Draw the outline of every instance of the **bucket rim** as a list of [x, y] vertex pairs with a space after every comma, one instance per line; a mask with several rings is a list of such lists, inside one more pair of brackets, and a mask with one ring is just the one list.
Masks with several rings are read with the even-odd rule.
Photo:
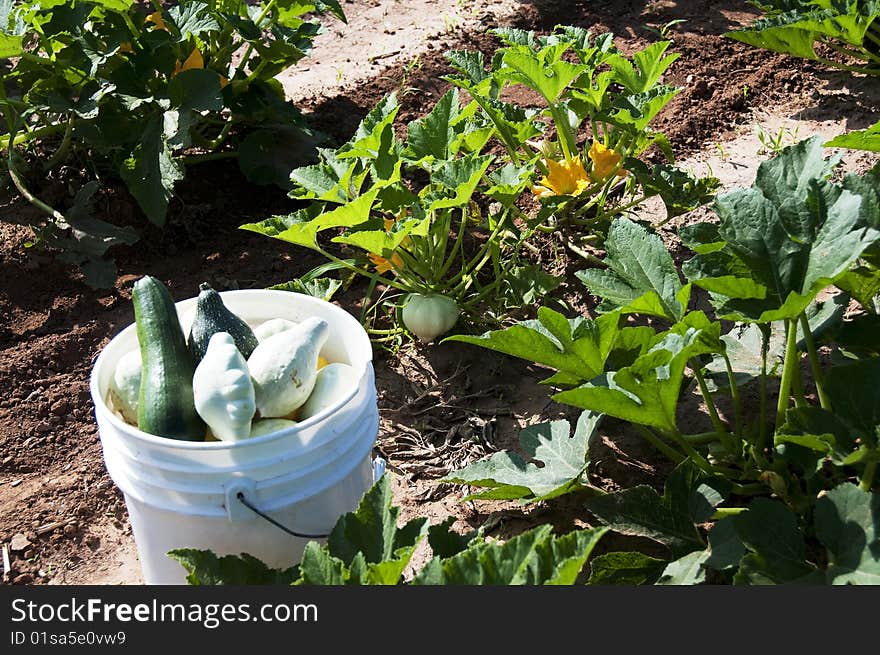
[[[330, 307], [332, 312], [339, 315], [341, 321], [348, 321], [356, 323], [360, 339], [365, 342], [367, 356], [363, 367], [353, 367], [358, 375], [358, 384], [343, 397], [320, 412], [290, 427], [256, 437], [235, 441], [184, 441], [147, 433], [121, 419], [107, 404], [101, 393], [99, 378], [99, 373], [106, 361], [109, 346], [115, 341], [136, 330], [136, 324], [132, 322], [113, 336], [102, 348], [93, 365], [90, 375], [90, 392], [96, 413], [100, 413], [103, 419], [107, 420], [118, 430], [133, 439], [157, 446], [188, 451], [216, 451], [242, 449], [257, 445], [269, 443], [309, 429], [329, 418], [350, 402], [361, 390], [363, 382], [372, 370], [372, 345], [366, 332], [358, 320], [341, 307], [325, 300], [297, 292], [268, 289], [242, 289], [219, 292], [221, 297], [259, 293], [263, 295], [272, 295], [289, 300], [291, 295], [297, 297], [296, 302]], [[175, 308], [180, 312], [181, 306], [193, 303], [197, 298], [192, 297], [175, 302]]]

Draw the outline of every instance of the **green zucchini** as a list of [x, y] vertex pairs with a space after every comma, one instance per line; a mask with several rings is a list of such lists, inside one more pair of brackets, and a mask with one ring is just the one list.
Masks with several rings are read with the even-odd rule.
[[189, 348], [196, 366], [205, 355], [211, 337], [218, 332], [225, 332], [230, 335], [239, 351], [246, 360], [251, 354], [258, 344], [258, 340], [249, 326], [225, 306], [219, 293], [211, 288], [207, 283], [202, 283], [200, 287], [196, 311], [188, 341]]
[[172, 297], [164, 285], [154, 277], [146, 276], [134, 283], [132, 295], [136, 325], [142, 360], [142, 371], [138, 402], [137, 416], [139, 429], [150, 434], [168, 438], [189, 441], [204, 441], [206, 426], [195, 410], [192, 384], [194, 364], [182, 331]]

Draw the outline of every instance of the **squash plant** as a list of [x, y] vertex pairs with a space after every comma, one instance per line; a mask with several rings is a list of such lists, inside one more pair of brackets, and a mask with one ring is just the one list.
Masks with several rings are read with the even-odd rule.
[[[397, 136], [393, 125], [400, 106], [392, 93], [366, 116], [350, 140], [335, 150], [320, 149], [320, 163], [292, 170], [293, 197], [309, 201], [307, 206], [293, 213], [241, 227], [317, 251], [334, 265], [368, 277], [372, 283], [368, 296], [379, 283], [385, 290], [370, 310], [377, 313], [386, 300], [397, 298], [411, 329], [429, 339], [451, 328], [459, 311], [472, 320], [491, 321], [502, 317], [507, 308], [522, 305], [525, 294], [552, 290], [560, 283], [556, 278], [522, 262], [521, 248], [532, 232], [516, 202], [529, 185], [531, 168], [503, 162], [484, 152], [496, 129], [476, 114], [475, 101], [463, 107], [457, 89], [451, 89], [425, 117], [409, 123], [404, 141]], [[328, 250], [322, 233], [334, 234], [331, 240], [356, 253], [355, 257], [340, 257]], [[394, 338], [400, 329], [393, 327], [386, 334], [374, 327], [376, 339]], [[443, 307], [427, 306], [440, 301]]]
[[[766, 14], [748, 26], [728, 32], [724, 36], [755, 46], [813, 60], [839, 69], [871, 75], [880, 75], [880, 27], [875, 23], [880, 13], [880, 4], [873, 0], [753, 0], [753, 4]], [[822, 46], [840, 56], [835, 59], [828, 58], [817, 52], [817, 46]], [[859, 61], [855, 66], [847, 61], [853, 59]]]
[[[604, 527], [576, 530], [563, 535], [553, 534], [549, 525], [539, 526], [503, 543], [487, 539], [480, 529], [462, 535], [451, 530], [451, 520], [429, 527], [426, 518], [416, 518], [398, 526], [399, 507], [392, 506], [391, 480], [386, 473], [364, 496], [357, 510], [343, 515], [334, 527], [325, 545], [310, 541], [306, 546], [300, 564], [288, 569], [273, 569], [248, 554], [218, 556], [211, 551], [192, 549], [176, 549], [168, 554], [186, 568], [188, 583], [195, 585], [238, 584], [334, 585], [395, 585], [407, 582], [414, 585], [571, 585], [582, 579], [582, 570], [594, 548], [608, 530]], [[427, 539], [434, 555], [406, 581], [404, 574], [419, 544]]]
[[[485, 119], [493, 125], [511, 163], [536, 166], [538, 176], [531, 190], [541, 204], [539, 229], [551, 232], [562, 228], [578, 236], [567, 242], [576, 253], [583, 254], [577, 243], [591, 240], [591, 232], [607, 229], [607, 222], [657, 195], [665, 204], [668, 220], [707, 202], [718, 183], [714, 178], [696, 179], [674, 166], [674, 157], [665, 135], [652, 129], [651, 123], [681, 89], [662, 82], [664, 74], [680, 55], [667, 52], [670, 41], [658, 41], [627, 57], [615, 48], [612, 33], [594, 34], [580, 27], [558, 26], [550, 35], [538, 36], [534, 32], [508, 28], [492, 30], [503, 44], [488, 63], [480, 52], [454, 51], [447, 56], [457, 72], [446, 78], [473, 97]], [[524, 86], [542, 99], [538, 108], [522, 107], [505, 100], [507, 89]], [[667, 160], [651, 166], [642, 158], [653, 145]]]
[[[556, 479], [557, 489], [591, 491], [595, 497], [586, 504], [596, 517], [619, 532], [652, 538], [669, 547], [670, 561], [620, 554], [604, 562], [604, 582], [642, 566], [646, 580], [705, 581], [707, 568], [745, 582], [812, 580], [868, 582], [880, 572], [876, 553], [846, 553], [832, 526], [854, 511], [870, 545], [875, 537], [880, 454], [880, 342], [876, 330], [877, 274], [863, 267], [880, 246], [880, 181], [874, 172], [831, 181], [838, 160], [824, 158], [818, 136], [790, 147], [760, 166], [754, 186], [720, 196], [713, 206], [720, 221], [698, 223], [682, 231], [682, 239], [696, 254], [683, 265], [687, 281], [682, 280], [660, 238], [625, 218], [611, 225], [604, 270], [589, 269], [578, 276], [601, 301], [599, 317], [570, 319], [548, 308], [540, 308], [537, 319], [479, 336], [449, 337], [541, 363], [557, 372], [544, 382], [562, 389], [553, 396], [556, 401], [629, 422], [654, 446], [677, 465], [692, 488], [683, 496], [673, 475], [663, 496], [645, 487], [606, 496], [591, 486], [576, 465], [570, 481]], [[511, 465], [510, 454], [497, 454], [451, 475], [449, 480], [485, 489], [477, 497], [541, 499], [528, 481], [522, 460]], [[705, 433], [682, 433], [679, 406], [684, 386], [693, 381], [709, 414]], [[863, 310], [856, 319], [841, 320], [850, 296], [820, 302], [819, 296], [830, 284], [851, 291]], [[848, 559], [846, 572], [807, 559], [806, 543], [817, 537], [828, 549], [831, 563]], [[585, 433], [579, 430], [571, 439], [562, 428], [545, 452], [560, 452], [563, 446], [584, 452]], [[695, 286], [708, 291], [716, 317], [688, 308]], [[785, 562], [767, 531], [777, 524], [777, 536], [791, 546]], [[713, 520], [708, 545], [696, 526]], [[629, 315], [653, 317], [652, 326], [630, 323]], [[832, 349], [831, 357], [820, 358], [821, 339]], [[720, 319], [736, 322], [723, 336]], [[716, 557], [718, 548], [728, 549], [723, 562]], [[805, 361], [812, 375], [807, 379], [802, 370]]]
[[[482, 53], [452, 52], [448, 57], [459, 73], [448, 78], [456, 87], [443, 95], [427, 115], [408, 124], [405, 139], [398, 138], [394, 123], [400, 106], [394, 94], [384, 99], [363, 120], [353, 137], [339, 148], [320, 150], [320, 163], [292, 170], [292, 197], [308, 201], [310, 205], [287, 216], [279, 216], [241, 227], [318, 251], [337, 266], [368, 276], [375, 285], [405, 293], [403, 320], [412, 331], [430, 338], [450, 329], [458, 311], [472, 322], [499, 322], [511, 308], [517, 308], [554, 289], [560, 280], [525, 262], [538, 230], [554, 232], [567, 219], [578, 228], [600, 225], [654, 195], [662, 196], [671, 217], [706, 201], [715, 185], [713, 180], [698, 180], [666, 164], [650, 167], [635, 158], [654, 143], [668, 150], [664, 137], [648, 129], [649, 123], [677, 91], [657, 82], [675, 56], [663, 56], [668, 43], [656, 44], [628, 59], [614, 50], [611, 33], [595, 38], [581, 28], [562, 27], [546, 38], [516, 30], [497, 30], [503, 44], [488, 71]], [[526, 84], [541, 93], [548, 105], [543, 111], [519, 107], [501, 99], [502, 91], [511, 84]], [[336, 234], [331, 241], [354, 249], [358, 257], [340, 257], [330, 252], [317, 236], [324, 231]], [[592, 143], [583, 154], [578, 150], [579, 132], [586, 123], [592, 125]], [[543, 198], [540, 212], [527, 211], [522, 196], [535, 192]], [[412, 304], [426, 308], [408, 314], [424, 314], [408, 324], [406, 308]], [[611, 191], [615, 180], [625, 179], [623, 196]], [[548, 154], [556, 147], [565, 155], [559, 163]], [[581, 63], [572, 64], [562, 57], [571, 50]], [[586, 254], [576, 243], [568, 242], [577, 252]], [[465, 104], [459, 87], [471, 97]], [[622, 174], [624, 162], [633, 173]]]
[[55, 174], [62, 164], [73, 162], [95, 178], [120, 177], [149, 221], [161, 227], [176, 183], [184, 177], [186, 164], [212, 158], [236, 157], [243, 172], [256, 183], [267, 183], [285, 180], [289, 167], [304, 160], [311, 138], [296, 108], [287, 102], [276, 75], [306, 55], [321, 24], [306, 19], [306, 13], [329, 11], [343, 21], [344, 15], [337, 1], [269, 0], [253, 5], [239, 0], [189, 0], [166, 6], [155, 0], [148, 10], [130, 0], [0, 0], [0, 54], [5, 70], [0, 88], [0, 107], [5, 125], [0, 141], [8, 174], [21, 195], [45, 212], [49, 222], [37, 235], [48, 245], [63, 249], [67, 260], [84, 265], [88, 282], [97, 287], [112, 284], [115, 267], [103, 256], [110, 245], [133, 242], [135, 234], [90, 216], [87, 201], [96, 188], [64, 214], [40, 201], [29, 189], [29, 179]]

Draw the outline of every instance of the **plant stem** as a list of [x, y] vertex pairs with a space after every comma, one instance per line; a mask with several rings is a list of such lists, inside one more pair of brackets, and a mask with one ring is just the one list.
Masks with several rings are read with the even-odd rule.
[[74, 120], [74, 115], [72, 112], [67, 122], [64, 134], [61, 143], [52, 156], [44, 165], [43, 168], [44, 172], [51, 170], [61, 161], [65, 158], [71, 143], [72, 131]]
[[203, 163], [213, 161], [235, 158], [238, 153], [234, 151], [224, 151], [220, 152], [200, 153], [197, 154], [187, 155], [178, 158], [185, 165], [189, 165]]
[[7, 159], [8, 172], [14, 184], [18, 190], [26, 200], [39, 209], [50, 216], [57, 222], [64, 226], [68, 225], [64, 215], [34, 196], [26, 187], [20, 177], [13, 163], [13, 157], [14, 149], [10, 149]]
[[844, 64], [830, 60], [821, 57], [817, 57], [816, 61], [830, 67], [850, 72], [855, 72], [871, 76], [876, 76], [877, 71], [872, 69], [858, 66], [853, 66]]
[[17, 135], [5, 134], [0, 137], [4, 140], [0, 144], [0, 149], [7, 149], [11, 146], [13, 147], [27, 143], [34, 140], [60, 132], [66, 128], [66, 123], [58, 123], [37, 128], [27, 133]]
[[841, 46], [827, 39], [823, 39], [822, 42], [829, 47], [844, 56], [852, 58], [875, 63], [880, 62], [880, 57], [865, 49], [858, 51]]
[[749, 508], [741, 507], [729, 507], [727, 508], [717, 508], [713, 514], [710, 518], [713, 520], [719, 520], [724, 518], [738, 515], [746, 511]]
[[768, 489], [766, 485], [762, 483], [753, 483], [745, 484], [733, 483], [731, 486], [731, 490], [738, 495], [758, 495], [767, 493]]
[[801, 313], [800, 320], [802, 330], [807, 347], [807, 350], [818, 398], [822, 408], [831, 411], [831, 404], [824, 388], [824, 378], [818, 355], [814, 337], [810, 328], [808, 319], [804, 313]]
[[548, 99], [546, 99], [554, 122], [556, 126], [561, 148], [566, 161], [571, 161], [573, 157], [573, 153], [576, 149], [576, 144], [566, 117], [560, 110], [560, 108]]
[[760, 418], [758, 451], [762, 453], [767, 444], [767, 360], [769, 348], [769, 326], [765, 326], [766, 330], [762, 328], [762, 345], [761, 349], [762, 361], [762, 366], [760, 380]]
[[777, 406], [776, 423], [777, 429], [784, 423], [785, 415], [789, 405], [789, 396], [792, 386], [792, 382], [798, 366], [797, 333], [795, 320], [790, 319], [786, 321], [787, 332], [785, 356], [783, 372], [780, 386]]
[[[245, 70], [246, 65], [250, 62], [250, 58], [254, 50], [254, 43], [249, 43], [240, 63], [235, 72], [230, 75], [231, 78], [239, 70]], [[256, 19], [254, 23], [258, 28], [262, 29], [261, 24], [263, 20], [275, 6], [276, 0], [270, 0]], [[249, 75], [248, 80], [252, 79]]]
[[570, 241], [566, 239], [565, 243], [568, 248], [573, 252], [592, 264], [600, 265], [603, 264], [602, 260], [588, 253], [574, 244]]
[[680, 438], [693, 445], [704, 445], [720, 441], [718, 432], [703, 432], [705, 433], [687, 434], [682, 434]]
[[680, 464], [686, 457], [664, 442], [652, 432], [649, 428], [637, 424], [633, 424], [634, 426], [646, 440], [675, 464]]
[[742, 438], [742, 409], [738, 387], [730, 359], [725, 351], [723, 354], [730, 388], [731, 397], [734, 404], [735, 416], [735, 433], [737, 437]]
[[690, 363], [700, 390], [706, 405], [713, 425], [719, 434], [726, 434], [728, 431], [727, 427], [720, 418], [716, 406], [707, 386], [700, 367], [698, 363]]
[[704, 471], [711, 474], [715, 472], [713, 466], [689, 443], [683, 438], [681, 434], [676, 431], [671, 436], [682, 448], [687, 455], [695, 464]]
[[864, 491], [869, 492], [873, 486], [874, 478], [877, 466], [877, 460], [872, 460], [866, 463], [865, 469], [860, 479], [859, 488]]

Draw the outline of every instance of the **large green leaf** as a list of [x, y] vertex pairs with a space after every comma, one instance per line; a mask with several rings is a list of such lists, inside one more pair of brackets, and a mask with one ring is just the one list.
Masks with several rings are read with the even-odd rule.
[[681, 55], [677, 53], [663, 56], [671, 43], [670, 41], [660, 41], [651, 44], [645, 49], [634, 54], [631, 61], [624, 56], [617, 54], [608, 58], [607, 62], [615, 75], [615, 80], [625, 86], [627, 90], [634, 94], [643, 93], [653, 88], [668, 67]]
[[353, 136], [339, 151], [339, 157], [353, 157], [376, 158], [383, 148], [383, 139], [387, 139], [387, 135], [393, 134], [393, 123], [400, 108], [395, 94], [393, 93], [382, 99], [367, 115], [360, 123]]
[[713, 177], [698, 178], [681, 169], [666, 163], [659, 163], [650, 168], [638, 159], [628, 157], [624, 163], [625, 168], [633, 174], [642, 186], [642, 190], [646, 197], [659, 196], [664, 203], [667, 220], [688, 213], [710, 201], [719, 185], [718, 179]]
[[251, 231], [312, 249], [317, 249], [317, 234], [323, 230], [339, 227], [352, 227], [366, 222], [380, 189], [375, 186], [372, 190], [349, 203], [311, 218], [301, 212], [294, 213], [286, 217], [273, 217], [257, 223], [242, 225], [240, 229]]
[[453, 88], [444, 95], [427, 115], [409, 124], [407, 131], [407, 154], [414, 159], [419, 160], [426, 158], [445, 160], [449, 159], [452, 154], [451, 147], [460, 129], [456, 130], [456, 122], [460, 112], [459, 95], [458, 90]]
[[[680, 92], [680, 88], [664, 85], [660, 85], [643, 92], [616, 96], [613, 100], [610, 107], [604, 112], [602, 117], [611, 123], [631, 129], [637, 132], [643, 132], [654, 119], [673, 98]], [[589, 99], [595, 98], [597, 93], [580, 95]], [[604, 80], [599, 78], [600, 84], [604, 84]], [[602, 90], [600, 86], [596, 91]]]
[[[493, 499], [527, 499], [532, 502], [544, 500], [584, 488], [582, 477], [589, 463], [587, 454], [590, 442], [594, 438], [601, 417], [584, 411], [578, 421], [574, 434], [570, 436], [570, 426], [568, 421], [562, 420], [530, 426], [521, 431], [519, 438], [522, 449], [529, 462], [512, 450], [495, 453], [486, 459], [475, 462], [448, 475], [444, 481], [488, 489], [470, 495], [469, 498]], [[532, 462], [541, 462], [540, 466]]]
[[875, 152], [880, 152], [880, 121], [864, 130], [853, 130], [840, 135], [824, 143], [826, 147], [834, 147], [854, 149]]
[[168, 8], [168, 14], [172, 23], [180, 31], [180, 40], [185, 40], [191, 35], [199, 36], [205, 32], [220, 30], [220, 25], [212, 14], [210, 6], [202, 2], [190, 1]]
[[345, 564], [350, 565], [358, 553], [362, 554], [367, 563], [378, 563], [398, 558], [398, 552], [402, 549], [411, 555], [411, 550], [426, 534], [427, 519], [423, 517], [413, 519], [398, 529], [399, 508], [391, 506], [392, 496], [390, 477], [386, 475], [373, 485], [364, 496], [357, 510], [342, 516], [333, 529], [328, 539], [327, 546], [330, 554], [342, 560]]
[[604, 374], [577, 388], [557, 393], [553, 397], [556, 401], [672, 432], [677, 430], [676, 412], [685, 368], [691, 357], [721, 351], [720, 324], [709, 322], [703, 314], [695, 311], [667, 332], [660, 335], [652, 348], [638, 357], [632, 364]]
[[596, 544], [606, 532], [608, 528], [599, 528], [575, 531], [562, 536], [553, 536], [551, 525], [542, 525], [510, 539], [502, 544], [482, 540], [475, 542], [465, 550], [447, 559], [436, 558], [423, 568], [413, 580], [413, 584], [430, 585], [550, 585], [573, 584]]
[[162, 116], [154, 115], [148, 120], [140, 139], [140, 142], [123, 162], [119, 173], [149, 221], [159, 226], [164, 225], [168, 204], [172, 196], [175, 183], [184, 177], [183, 171], [172, 155], [163, 127]]
[[468, 83], [476, 86], [491, 76], [486, 70], [485, 57], [482, 52], [476, 51], [468, 51], [454, 50], [446, 52], [446, 56], [453, 68], [464, 74]]
[[556, 102], [565, 89], [587, 69], [586, 65], [573, 64], [562, 59], [562, 54], [570, 47], [565, 43], [545, 47], [536, 52], [527, 46], [513, 45], [503, 52], [502, 61], [505, 67], [499, 70], [500, 75], [512, 82], [526, 85], [539, 92], [550, 103]]
[[239, 168], [251, 182], [264, 185], [273, 184], [283, 189], [289, 189], [291, 185], [291, 171], [312, 158], [317, 140], [314, 134], [295, 125], [278, 125], [252, 131], [243, 139], [239, 147], [238, 160]]
[[457, 335], [450, 337], [446, 341], [462, 341], [539, 363], [568, 374], [575, 380], [586, 381], [594, 378], [603, 371], [606, 359], [614, 346], [619, 330], [619, 315], [614, 313], [601, 316], [594, 321], [581, 317], [569, 319], [549, 308], [543, 307], [538, 309], [538, 319], [523, 322], [503, 330], [488, 332], [481, 336]]
[[657, 583], [661, 585], [697, 585], [706, 581], [706, 562], [709, 556], [709, 551], [695, 551], [681, 557], [669, 563], [664, 569]]
[[601, 307], [606, 310], [620, 308], [623, 313], [640, 313], [662, 317], [674, 322], [682, 319], [686, 309], [689, 293], [685, 291], [672, 258], [659, 236], [648, 232], [645, 228], [623, 216], [612, 222], [605, 244], [607, 255], [604, 261], [608, 270], [589, 269], [577, 272], [577, 277], [594, 293], [605, 301]]
[[187, 548], [171, 550], [167, 555], [177, 561], [188, 571], [187, 582], [191, 585], [253, 585], [290, 584], [300, 576], [299, 566], [283, 570], [269, 568], [261, 561], [248, 554], [217, 556], [213, 552]]
[[587, 500], [587, 508], [610, 528], [623, 534], [645, 537], [666, 545], [675, 559], [694, 551], [705, 549], [705, 544], [695, 524], [704, 522], [712, 512], [714, 507], [722, 502], [729, 491], [729, 483], [719, 476], [708, 476], [689, 460], [686, 460], [669, 475], [662, 496], [648, 486], [639, 486]]
[[726, 33], [725, 36], [759, 47], [811, 59], [818, 59], [813, 45], [827, 37], [860, 48], [864, 44], [866, 31], [878, 14], [878, 6], [875, 2], [820, 0], [809, 2], [794, 2], [779, 6], [767, 16], [756, 21], [750, 26]]
[[833, 367], [824, 382], [835, 414], [856, 431], [863, 443], [875, 447], [880, 443], [880, 358], [875, 357], [850, 364]]
[[171, 79], [168, 84], [168, 93], [173, 106], [182, 110], [209, 111], [218, 111], [224, 108], [220, 75], [214, 71], [209, 69], [191, 69], [182, 71]]
[[816, 535], [829, 552], [829, 563], [826, 573], [828, 582], [832, 584], [863, 584], [880, 585], [880, 495], [863, 491], [853, 484], [845, 483], [831, 490], [817, 501], [815, 512]]
[[[466, 206], [470, 201], [480, 182], [493, 160], [493, 156], [484, 156], [472, 153], [466, 156], [443, 162], [432, 173], [431, 181], [436, 185], [440, 185], [440, 190], [430, 196], [429, 212], [441, 209]], [[450, 197], [449, 191], [453, 192]]]
[[667, 565], [667, 561], [648, 556], [636, 551], [612, 552], [597, 556], [590, 561], [591, 572], [588, 583], [592, 585], [635, 585], [652, 584], [657, 581]]
[[19, 35], [13, 35], [0, 32], [0, 59], [6, 59], [19, 56], [24, 52], [23, 47], [23, 37]]
[[[698, 254], [685, 265], [685, 272], [694, 283], [710, 290], [722, 316], [762, 322], [795, 317], [803, 311], [821, 290], [847, 271], [863, 252], [880, 236], [880, 232], [864, 224], [863, 197], [825, 180], [832, 173], [834, 162], [823, 159], [821, 138], [815, 137], [785, 149], [774, 158], [761, 164], [755, 183], [751, 188], [734, 191], [716, 199], [714, 208], [720, 219], [717, 235], [724, 245]], [[741, 295], [735, 285], [713, 286], [713, 280], [748, 279]], [[755, 294], [754, 284], [765, 291]]]
[[798, 528], [797, 517], [780, 501], [757, 497], [749, 506], [748, 511], [733, 518], [737, 534], [749, 552], [744, 558], [738, 574], [738, 581], [753, 584], [776, 584], [795, 581], [808, 575], [815, 569], [806, 562], [806, 547], [803, 536]]

